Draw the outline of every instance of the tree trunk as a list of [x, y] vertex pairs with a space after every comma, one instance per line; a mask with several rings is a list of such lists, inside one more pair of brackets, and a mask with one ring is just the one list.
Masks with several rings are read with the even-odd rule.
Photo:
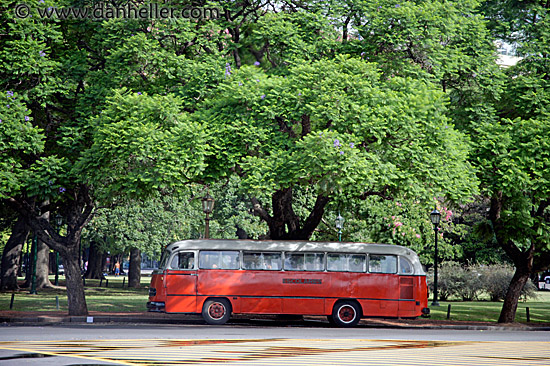
[[520, 251], [510, 239], [507, 244], [503, 246], [505, 251], [513, 260], [516, 270], [508, 288], [498, 322], [501, 323], [510, 323], [515, 321], [518, 302], [522, 291], [531, 274], [533, 269], [534, 253], [535, 247], [534, 243], [527, 249]]
[[67, 255], [63, 256], [64, 268], [65, 273], [69, 315], [76, 316], [83, 316], [88, 315], [88, 311], [85, 296], [84, 288], [79, 263], [78, 246], [78, 242], [75, 242], [66, 253]]
[[[296, 215], [292, 207], [293, 199], [292, 188], [287, 188], [276, 191], [272, 196], [272, 201], [273, 213], [271, 217], [264, 212], [259, 214], [262, 219], [268, 223], [270, 238], [276, 240], [280, 239], [287, 240], [308, 240], [311, 236], [323, 217], [325, 207], [331, 198], [321, 195], [317, 196], [314, 206], [306, 220], [302, 223], [299, 216]], [[255, 203], [255, 211], [261, 210]]]
[[128, 278], [128, 286], [134, 288], [140, 288], [141, 272], [141, 262], [142, 260], [141, 251], [135, 248], [130, 251], [130, 258]]
[[103, 253], [100, 250], [100, 246], [97, 242], [93, 241], [90, 243], [90, 247], [88, 259], [88, 264], [85, 276], [85, 278], [90, 279], [103, 279], [105, 278], [103, 273], [104, 257]]
[[516, 312], [519, 299], [521, 292], [533, 270], [535, 246], [535, 240], [531, 239], [531, 244], [529, 248], [522, 250], [508, 236], [506, 232], [506, 225], [502, 220], [501, 215], [504, 206], [503, 204], [504, 200], [502, 192], [498, 191], [491, 199], [491, 205], [489, 213], [489, 218], [493, 224], [493, 228], [496, 240], [506, 253], [512, 260], [515, 266], [516, 270], [507, 291], [498, 321], [500, 323], [510, 323], [515, 321]]
[[24, 216], [19, 216], [14, 226], [13, 226], [11, 235], [7, 242], [3, 252], [1, 266], [0, 279], [1, 277], [0, 290], [16, 290], [19, 288], [17, 282], [17, 275], [20, 268], [20, 259], [23, 246], [27, 239], [30, 229]]
[[[37, 252], [36, 275], [36, 289], [47, 288], [52, 288], [53, 286], [49, 279], [50, 267], [50, 249], [39, 237], [38, 241]], [[41, 215], [41, 218], [50, 221], [50, 212], [47, 211]], [[48, 200], [42, 203], [43, 206], [50, 203]]]
[[38, 244], [37, 260], [36, 271], [36, 289], [49, 288], [54, 287], [49, 279], [50, 267], [50, 248], [43, 242], [39, 239]]
[[519, 299], [521, 292], [529, 278], [530, 272], [525, 269], [521, 267], [517, 267], [508, 289], [499, 318], [498, 323], [511, 323], [515, 321], [516, 312]]

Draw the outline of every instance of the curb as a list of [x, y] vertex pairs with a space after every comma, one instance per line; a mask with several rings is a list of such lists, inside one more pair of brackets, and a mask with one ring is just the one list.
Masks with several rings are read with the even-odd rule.
[[[103, 314], [92, 314], [88, 316], [43, 315], [29, 316], [0, 316], [0, 326], [36, 326], [70, 324], [104, 324], [121, 323], [144, 324], [204, 324], [200, 315], [180, 314], [173, 316], [163, 314], [153, 316], [147, 313], [143, 315]], [[455, 330], [484, 331], [550, 331], [550, 327], [544, 326], [510, 325], [512, 326], [469, 324], [433, 324], [427, 323], [413, 324], [397, 320], [363, 319], [358, 327], [373, 328], [414, 329], [422, 330], [426, 329]], [[313, 321], [319, 323], [325, 321], [324, 318], [316, 317], [309, 317], [309, 324]], [[254, 319], [236, 317], [237, 325], [244, 319], [263, 321], [270, 318], [262, 319], [252, 318]], [[291, 323], [303, 326], [308, 326], [302, 321]]]

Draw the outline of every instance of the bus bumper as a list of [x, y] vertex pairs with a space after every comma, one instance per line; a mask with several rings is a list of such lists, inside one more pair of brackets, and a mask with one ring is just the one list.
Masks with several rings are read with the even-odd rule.
[[165, 312], [165, 303], [163, 302], [147, 302], [147, 308], [149, 312]]

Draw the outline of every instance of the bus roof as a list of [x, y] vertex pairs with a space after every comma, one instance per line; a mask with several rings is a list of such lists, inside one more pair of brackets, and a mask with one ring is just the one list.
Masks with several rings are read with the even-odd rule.
[[194, 239], [176, 242], [167, 246], [166, 250], [170, 252], [177, 250], [239, 250], [262, 251], [286, 251], [323, 252], [356, 253], [389, 254], [416, 257], [416, 253], [410, 249], [402, 246], [396, 245], [368, 243], [340, 242], [321, 242], [278, 240], [265, 240], [199, 239]]

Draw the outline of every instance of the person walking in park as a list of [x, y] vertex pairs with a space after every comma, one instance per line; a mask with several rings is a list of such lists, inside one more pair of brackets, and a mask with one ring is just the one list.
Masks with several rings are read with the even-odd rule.
[[115, 264], [115, 276], [119, 276], [120, 272], [120, 265], [118, 261]]

